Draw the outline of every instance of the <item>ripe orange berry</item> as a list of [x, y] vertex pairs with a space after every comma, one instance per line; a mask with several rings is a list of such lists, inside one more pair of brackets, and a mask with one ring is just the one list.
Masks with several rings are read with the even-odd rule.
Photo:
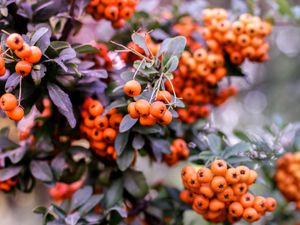
[[15, 53], [19, 58], [23, 59], [29, 57], [31, 54], [31, 50], [30, 46], [26, 43], [24, 43], [22, 47], [20, 49], [16, 50], [15, 49]]
[[227, 163], [223, 160], [214, 160], [211, 165], [211, 169], [212, 173], [218, 176], [225, 176], [225, 175], [227, 171]]
[[113, 5], [109, 5], [111, 6], [107, 6], [104, 12], [104, 15], [106, 19], [113, 21], [117, 20], [119, 15], [119, 11], [118, 7], [117, 7]]
[[244, 166], [240, 166], [236, 167], [236, 169], [240, 176], [240, 181], [243, 182], [247, 182], [249, 178], [250, 174], [250, 171], [248, 167]]
[[135, 109], [137, 113], [141, 116], [145, 116], [149, 115], [150, 111], [150, 104], [147, 100], [143, 99], [138, 99], [140, 100], [136, 101], [135, 105]]
[[17, 106], [17, 99], [14, 95], [10, 93], [7, 93], [3, 95], [2, 96], [0, 100], [0, 106], [2, 109], [2, 110], [6, 111], [10, 111], [16, 108]]
[[267, 211], [271, 212], [275, 211], [275, 210], [277, 206], [277, 202], [274, 198], [270, 197], [268, 197], [267, 199], [266, 197], [267, 207]]
[[112, 128], [117, 129], [118, 129], [121, 122], [123, 118], [123, 115], [121, 114], [116, 113], [118, 114], [114, 114], [110, 117], [109, 122], [109, 124]]
[[181, 200], [182, 201], [187, 204], [192, 204], [194, 200], [194, 197], [192, 193], [188, 190], [184, 190], [180, 192], [180, 196], [179, 196]]
[[238, 184], [234, 184], [233, 187], [233, 188], [235, 195], [241, 195], [245, 194], [248, 190], [248, 187], [246, 183], [236, 183]]
[[237, 64], [239, 65], [243, 63], [244, 59], [241, 54], [241, 53], [237, 51], [233, 51], [235, 52], [230, 53], [230, 59], [232, 63]]
[[231, 45], [235, 43], [236, 42], [236, 38], [235, 34], [231, 31], [230, 31], [226, 33], [224, 37], [224, 43], [228, 45]]
[[15, 70], [17, 74], [23, 77], [29, 75], [32, 69], [32, 65], [28, 62], [24, 60], [20, 61], [15, 65]]
[[84, 125], [89, 128], [94, 128], [95, 124], [95, 117], [91, 116], [88, 116], [84, 118]]
[[117, 29], [123, 27], [125, 24], [126, 23], [124, 19], [119, 19], [117, 20], [112, 22], [112, 24], [113, 28]]
[[125, 7], [121, 9], [120, 13], [120, 17], [126, 19], [128, 19], [132, 17], [134, 13], [134, 10], [130, 7]]
[[197, 173], [198, 177], [198, 181], [201, 183], [207, 183], [211, 182], [213, 178], [213, 174], [209, 168], [203, 167], [199, 169]]
[[227, 187], [223, 192], [217, 194], [217, 197], [220, 201], [228, 203], [226, 202], [228, 202], [232, 201], [234, 196], [234, 193], [232, 188], [231, 187]]
[[252, 170], [249, 171], [249, 176], [247, 182], [248, 185], [250, 185], [256, 182], [257, 176], [257, 175], [256, 171]]
[[30, 48], [31, 50], [31, 52], [30, 56], [25, 58], [26, 61], [30, 63], [35, 64], [39, 62], [41, 60], [42, 54], [41, 50], [37, 47], [35, 46], [31, 46]]
[[163, 90], [164, 91], [159, 91], [156, 98], [156, 101], [160, 101], [166, 104], [167, 104], [171, 103], [172, 99], [172, 94], [171, 96], [170, 92]]
[[214, 192], [209, 185], [210, 184], [204, 185], [203, 184], [200, 186], [199, 193], [202, 194], [205, 198], [210, 199], [214, 196]]
[[140, 83], [138, 81], [134, 80], [129, 80], [131, 81], [126, 82], [126, 84], [125, 84], [123, 89], [125, 94], [128, 96], [133, 97], [138, 96], [141, 92], [142, 88]]
[[103, 133], [103, 139], [108, 143], [113, 143], [117, 135], [117, 132], [112, 128], [106, 128]]
[[162, 102], [160, 101], [156, 101], [152, 103], [150, 107], [150, 114], [155, 117], [160, 119], [161, 118], [163, 117], [167, 109], [166, 105]]
[[193, 56], [197, 63], [204, 62], [206, 60], [207, 56], [207, 51], [203, 48], [199, 48], [201, 49], [197, 49], [194, 53]]
[[242, 47], [245, 47], [249, 45], [250, 44], [250, 40], [249, 36], [245, 34], [242, 34], [238, 36], [237, 39], [237, 44]]
[[95, 100], [94, 101], [93, 100], [89, 106], [88, 111], [91, 114], [89, 115], [95, 116], [93, 117], [99, 116], [103, 113], [104, 109], [103, 105], [99, 102], [99, 101]]
[[212, 199], [209, 204], [209, 210], [212, 211], [216, 212], [224, 209], [225, 207], [225, 203], [215, 198], [216, 199]]
[[253, 222], [257, 220], [259, 216], [258, 215], [257, 211], [253, 208], [246, 208], [243, 213], [243, 219], [244, 219], [248, 222]]
[[248, 208], [253, 206], [254, 201], [255, 197], [251, 194], [249, 193], [245, 193], [247, 194], [243, 194], [240, 199], [240, 202], [244, 208]]
[[226, 181], [230, 184], [235, 184], [239, 182], [240, 180], [240, 176], [236, 169], [234, 168], [229, 168], [226, 173], [225, 177]]
[[135, 108], [135, 104], [136, 104], [135, 102], [131, 102], [128, 106], [127, 108], [128, 112], [131, 117], [132, 118], [137, 119], [135, 118], [139, 118], [139, 115]]
[[6, 73], [6, 69], [7, 68], [3, 67], [1, 68], [0, 69], [0, 77], [4, 76]]
[[6, 41], [7, 46], [12, 50], [17, 50], [21, 48], [22, 48], [24, 41], [21, 35], [16, 33], [14, 33], [9, 35]]
[[[4, 68], [5, 66], [5, 59], [4, 61], [3, 57], [0, 56], [0, 68]], [[1, 53], [1, 52], [0, 51], [0, 53]]]
[[225, 190], [227, 186], [227, 183], [224, 177], [220, 176], [215, 176], [211, 182], [211, 186], [212, 190], [218, 193], [219, 193]]
[[162, 125], [167, 125], [171, 123], [172, 121], [172, 113], [168, 110], [164, 113], [163, 117], [158, 120], [158, 122]]
[[104, 151], [106, 149], [107, 145], [107, 143], [103, 141], [92, 141], [91, 143], [91, 147], [96, 150], [100, 151]]
[[247, 35], [249, 35], [251, 37], [256, 36], [258, 34], [259, 30], [259, 25], [255, 23], [251, 23], [246, 25], [246, 30], [245, 28]]
[[182, 168], [181, 172], [181, 176], [183, 180], [187, 180], [189, 176], [190, 177], [192, 174], [196, 174], [196, 173], [195, 169], [191, 166], [186, 166]]
[[94, 123], [95, 127], [101, 130], [103, 130], [107, 128], [108, 126], [109, 121], [108, 120], [106, 116], [102, 117], [103, 116], [97, 116], [94, 121]]
[[17, 107], [10, 111], [6, 111], [7, 116], [11, 119], [15, 121], [20, 121], [24, 116], [24, 110], [21, 106], [17, 106]]
[[157, 120], [155, 117], [150, 114], [146, 116], [141, 116], [139, 120], [140, 124], [143, 126], [152, 126], [156, 124]]
[[233, 202], [235, 203], [230, 204], [229, 209], [229, 214], [235, 217], [239, 217], [243, 215], [244, 209], [241, 203], [237, 202]]
[[204, 197], [200, 195], [196, 197], [195, 197], [193, 202], [193, 206], [197, 209], [202, 210], [206, 210], [209, 206], [209, 201]]
[[95, 128], [92, 130], [92, 134], [91, 138], [95, 141], [102, 141], [103, 139], [103, 132], [99, 129]]
[[267, 209], [267, 202], [265, 198], [261, 196], [256, 196], [258, 197], [255, 197], [253, 205], [253, 208], [258, 212], [265, 212]]

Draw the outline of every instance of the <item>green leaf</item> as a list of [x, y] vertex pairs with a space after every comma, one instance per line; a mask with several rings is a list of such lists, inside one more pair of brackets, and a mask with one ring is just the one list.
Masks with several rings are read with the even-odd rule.
[[46, 207], [42, 206], [39, 206], [35, 208], [34, 207], [33, 212], [37, 214], [42, 214], [43, 215], [47, 213], [48, 209]]
[[35, 84], [35, 85], [39, 85], [40, 84], [42, 79], [46, 74], [47, 69], [45, 65], [41, 64], [38, 65], [40, 66], [39, 69], [33, 69], [31, 72], [31, 76]]
[[0, 150], [7, 149], [13, 149], [18, 147], [18, 145], [6, 137], [5, 136], [1, 136], [3, 137], [0, 137]]
[[109, 214], [109, 213], [114, 211], [118, 213], [122, 218], [126, 218], [128, 214], [127, 215], [127, 210], [125, 208], [117, 206], [116, 206], [114, 207], [113, 207], [105, 211], [105, 214]]
[[66, 224], [70, 225], [74, 225], [78, 224], [79, 219], [80, 221], [80, 216], [79, 212], [75, 212], [71, 214], [66, 217], [65, 220]]
[[165, 67], [166, 69], [165, 73], [166, 71], [166, 73], [170, 73], [174, 72], [177, 68], [179, 63], [179, 60], [177, 56], [172, 56], [167, 63]]
[[123, 192], [123, 184], [122, 179], [116, 179], [107, 190], [105, 193], [103, 201], [106, 209], [110, 208], [116, 205], [116, 203], [122, 200]]
[[106, 107], [102, 115], [103, 116], [105, 116], [108, 112], [114, 108], [119, 108], [128, 106], [127, 105], [127, 103], [125, 99], [123, 98], [119, 99], [118, 99], [112, 102], [107, 106]]
[[214, 155], [211, 151], [203, 151], [199, 154], [198, 159], [205, 161], [206, 161], [212, 158]]
[[134, 72], [129, 71], [125, 71], [121, 73], [120, 76], [122, 79], [123, 80], [126, 82], [132, 80], [134, 75]]
[[132, 142], [132, 147], [137, 150], [138, 150], [144, 147], [145, 143], [145, 141], [143, 137], [139, 134], [136, 134], [134, 137], [133, 141]]
[[249, 157], [233, 156], [231, 158], [230, 156], [227, 160], [227, 162], [234, 165], [242, 163], [252, 162], [252, 161]]
[[161, 126], [157, 125], [152, 126], [150, 127], [146, 127], [142, 126], [139, 124], [132, 129], [135, 132], [142, 134], [155, 134], [155, 133], [159, 134], [163, 131], [162, 130]]
[[81, 54], [85, 53], [83, 54], [88, 53], [99, 53], [99, 49], [98, 49], [94, 47], [89, 44], [80, 44], [82, 45], [77, 45], [73, 47], [76, 52]]
[[186, 45], [186, 38], [183, 36], [178, 36], [173, 38], [167, 39], [164, 40], [158, 53], [156, 57], [160, 57], [164, 52], [163, 63], [165, 65], [169, 60], [172, 56], [176, 56], [179, 58], [184, 50]]
[[88, 186], [85, 187], [76, 191], [72, 197], [71, 202], [71, 209], [72, 211], [76, 209], [81, 206], [88, 201], [88, 200], [92, 195], [93, 192], [92, 187]]
[[53, 41], [52, 43], [51, 41], [50, 47], [52, 47], [55, 51], [59, 51], [63, 49], [71, 47], [69, 43], [64, 41]]
[[48, 88], [48, 92], [50, 97], [53, 102], [57, 107], [61, 114], [63, 114], [67, 119], [72, 129], [73, 128], [76, 126], [76, 120], [74, 115], [73, 108], [71, 101], [68, 94], [63, 91], [60, 87], [55, 84], [51, 83], [48, 83], [47, 88]]
[[21, 172], [22, 167], [20, 166], [16, 166], [12, 167], [0, 169], [0, 181], [4, 181], [9, 179], [17, 175]]
[[223, 156], [222, 158], [226, 160], [226, 159], [230, 157], [246, 151], [250, 149], [251, 145], [247, 143], [241, 142], [239, 143], [238, 143], [232, 146], [228, 147], [224, 150], [222, 154]]
[[13, 74], [9, 76], [5, 84], [5, 91], [7, 92], [11, 92], [19, 85], [20, 81], [20, 77], [17, 73], [13, 73]]
[[150, 53], [147, 46], [145, 39], [145, 36], [144, 36], [140, 34], [135, 32], [136, 33], [133, 33], [131, 37], [134, 43], [138, 45], [139, 47], [143, 49], [147, 57], [148, 56], [150, 55]]
[[45, 27], [43, 27], [39, 28], [36, 32], [35, 31], [31, 38], [30, 44], [33, 45], [34, 45], [49, 31], [49, 29]]
[[49, 182], [53, 181], [53, 175], [50, 166], [49, 166], [47, 161], [32, 161], [30, 164], [30, 169], [32, 174], [35, 178], [45, 182]]
[[122, 153], [125, 148], [128, 141], [129, 133], [129, 131], [123, 133], [119, 133], [115, 141], [114, 146], [116, 150], [118, 156], [122, 154]]
[[293, 16], [293, 13], [289, 2], [287, 1], [289, 0], [276, 0], [277, 3], [279, 7], [279, 12], [283, 15]]
[[239, 76], [245, 77], [245, 75], [241, 69], [242, 68], [238, 65], [232, 63], [229, 56], [227, 55], [225, 55], [225, 66], [227, 70], [227, 76], [236, 76], [241, 77]]
[[209, 134], [207, 137], [207, 139], [208, 145], [210, 149], [214, 154], [218, 155], [218, 154], [221, 150], [221, 138], [214, 134]]
[[117, 164], [119, 168], [121, 171], [125, 171], [132, 163], [134, 159], [135, 153], [133, 148], [129, 147], [125, 149], [117, 158]]
[[244, 132], [240, 130], [234, 130], [234, 132], [235, 136], [236, 136], [241, 140], [246, 141], [244, 142], [249, 142], [251, 143], [252, 141], [248, 134], [247, 134]]
[[137, 119], [130, 118], [132, 117], [128, 114], [124, 116], [120, 124], [120, 128], [119, 129], [120, 133], [126, 132], [127, 131], [133, 127], [136, 123], [139, 120]]
[[60, 179], [62, 175], [64, 170], [68, 167], [68, 165], [65, 158], [63, 153], [61, 153], [57, 155], [51, 162], [51, 166], [53, 170], [55, 176], [58, 181]]
[[148, 192], [148, 187], [145, 176], [144, 176], [142, 172], [140, 172], [132, 170], [127, 170], [124, 174], [124, 186], [127, 191], [133, 196], [137, 198], [141, 198], [145, 196]]
[[100, 195], [95, 195], [91, 196], [85, 204], [79, 208], [80, 215], [85, 215], [94, 209], [97, 204], [99, 204], [103, 197], [103, 195], [98, 194]]

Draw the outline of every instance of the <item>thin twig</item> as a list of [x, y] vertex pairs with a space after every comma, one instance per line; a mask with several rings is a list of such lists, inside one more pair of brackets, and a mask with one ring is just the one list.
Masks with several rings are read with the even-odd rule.
[[3, 29], [1, 29], [1, 33], [2, 32], [9, 36], [10, 34], [10, 33]]
[[134, 74], [133, 79], [134, 80], [143, 63], [145, 62], [145, 59], [143, 59], [140, 64], [136, 70]]
[[19, 91], [18, 102], [19, 107], [21, 103], [22, 86], [22, 76], [20, 76], [20, 84]]

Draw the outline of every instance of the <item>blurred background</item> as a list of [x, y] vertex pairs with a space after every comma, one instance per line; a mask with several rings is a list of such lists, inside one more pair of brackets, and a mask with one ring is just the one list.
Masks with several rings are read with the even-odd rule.
[[[267, 63], [259, 64], [245, 62], [243, 66], [243, 70], [246, 75], [246, 79], [238, 78], [234, 78], [232, 82], [240, 88], [240, 92], [236, 97], [232, 98], [225, 104], [215, 110], [210, 119], [214, 125], [227, 133], [231, 133], [235, 128], [248, 130], [254, 132], [270, 122], [274, 118], [280, 118], [287, 122], [294, 122], [300, 120], [300, 107], [299, 107], [300, 95], [300, 0], [225, 0], [221, 1], [217, 0], [197, 0], [193, 1], [182, 1], [179, 11], [182, 13], [188, 12], [199, 20], [202, 8], [211, 7], [222, 7], [231, 11], [235, 16], [245, 12], [250, 12], [260, 16], [274, 21], [274, 27], [273, 32], [269, 39], [270, 47], [270, 59]], [[0, 192], [0, 225], [28, 225], [41, 224], [39, 217], [32, 213], [32, 209], [36, 206], [49, 204], [49, 200], [46, 193], [46, 189], [43, 185], [39, 185], [33, 193], [29, 194], [18, 193], [13, 196], [6, 196]], [[114, 33], [109, 24], [101, 22], [97, 23], [87, 18], [82, 31], [77, 37], [73, 37], [73, 40], [79, 39], [83, 42], [88, 42], [92, 40], [109, 40]], [[141, 170], [145, 170], [147, 176], [150, 183], [167, 178], [170, 185], [181, 187], [180, 181], [177, 176], [178, 172], [183, 165], [180, 165], [172, 171], [167, 171], [166, 167], [161, 165], [152, 165], [139, 161], [138, 166]], [[140, 0], [139, 10], [144, 10], [150, 12], [157, 12], [165, 8], [172, 9], [171, 4], [179, 4], [179, 1], [169, 0]], [[196, 215], [192, 216], [188, 213], [186, 224], [199, 224]], [[6, 126], [9, 122], [0, 118], [0, 127]], [[165, 170], [166, 172], [157, 173], [158, 170]], [[13, 128], [10, 135], [14, 136]]]

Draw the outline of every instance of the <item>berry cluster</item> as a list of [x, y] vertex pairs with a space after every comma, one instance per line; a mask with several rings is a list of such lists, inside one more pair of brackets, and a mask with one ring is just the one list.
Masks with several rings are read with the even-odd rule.
[[8, 93], [7, 93], [3, 95], [2, 96], [0, 99], [0, 107], [6, 114], [10, 119], [16, 121], [20, 121], [24, 116], [24, 110], [22, 106], [18, 105], [18, 101], [14, 94]]
[[173, 140], [172, 145], [171, 143], [170, 150], [171, 152], [168, 154], [164, 154], [163, 157], [163, 161], [166, 162], [167, 165], [171, 166], [177, 164], [179, 160], [184, 159], [186, 159], [189, 155], [189, 149], [187, 144], [185, 140], [180, 138], [176, 138], [178, 139]]
[[235, 168], [228, 168], [227, 163], [223, 160], [216, 160], [211, 163], [211, 168], [201, 167], [197, 172], [193, 167], [189, 166], [184, 167], [181, 174], [185, 190], [181, 192], [180, 197], [185, 203], [192, 205], [193, 210], [202, 215], [207, 220], [213, 222], [223, 222], [228, 221], [232, 223], [238, 222], [242, 218], [251, 223], [258, 220], [267, 212], [271, 212], [275, 210], [277, 203], [274, 198], [265, 198], [261, 196], [255, 196], [248, 192], [249, 186], [256, 182], [257, 174], [254, 170], [251, 170], [245, 166], [239, 166]]
[[108, 47], [103, 43], [94, 43], [93, 46], [99, 50], [98, 54], [86, 54], [83, 58], [83, 60], [93, 61], [95, 64], [95, 68], [104, 68], [107, 70], [111, 70], [113, 65], [113, 61], [112, 60], [108, 55]]
[[130, 19], [133, 15], [136, 9], [137, 3], [138, 5], [139, 0], [91, 0], [87, 6], [86, 8], [86, 12], [91, 15], [96, 20], [105, 19], [111, 21], [114, 28], [119, 28], [123, 26], [124, 26], [125, 22], [126, 19]]
[[7, 179], [9, 180], [0, 181], [0, 190], [8, 192], [11, 191], [12, 188], [16, 186], [17, 182], [13, 179]]
[[300, 210], [300, 195], [299, 191], [300, 185], [300, 178], [299, 174], [300, 166], [300, 152], [296, 152], [298, 153], [287, 153], [285, 154], [277, 160], [276, 164], [276, 168], [275, 179], [278, 188], [284, 196], [288, 201], [295, 202], [296, 204], [297, 209]]
[[73, 194], [74, 193], [81, 188], [82, 184], [83, 184], [81, 180], [75, 182], [74, 183], [68, 184], [60, 182], [58, 182], [52, 187], [48, 189], [49, 194], [54, 201], [60, 201], [71, 198]]
[[114, 142], [117, 136], [120, 124], [123, 118], [122, 114], [118, 113], [117, 109], [113, 109], [108, 112], [105, 116], [103, 116], [104, 108], [100, 101], [88, 97], [83, 104], [81, 114], [82, 118], [82, 122], [80, 126], [81, 132], [88, 138], [90, 142], [90, 146], [98, 156], [116, 160], [116, 152], [114, 146]]
[[[187, 51], [183, 52], [182, 56], [180, 60], [178, 69], [174, 74], [174, 78], [172, 81], [176, 94], [183, 99], [187, 107], [184, 109], [178, 109], [179, 118], [186, 123], [194, 123], [199, 118], [204, 118], [208, 116], [211, 110], [209, 105], [219, 105], [226, 101], [230, 97], [236, 94], [237, 90], [233, 87], [227, 87], [220, 90], [216, 88], [217, 83], [228, 73], [224, 65], [224, 58], [222, 54], [208, 51], [204, 48], [200, 48], [195, 50], [193, 54]], [[169, 91], [173, 89], [167, 81], [166, 87]]]
[[[155, 101], [151, 103], [145, 99], [140, 99], [134, 102], [131, 102], [128, 106], [128, 112], [131, 118], [138, 119], [139, 117], [139, 121], [142, 126], [152, 126], [158, 123], [162, 125], [169, 125], [172, 121], [172, 113], [168, 110], [167, 105], [171, 103], [172, 99], [172, 95], [167, 91], [158, 91]], [[141, 94], [142, 88], [141, 84], [135, 80], [131, 80], [125, 83], [123, 90], [125, 94], [130, 97], [135, 97]]]
[[248, 14], [242, 14], [237, 21], [231, 23], [228, 19], [227, 11], [223, 9], [205, 9], [203, 12], [203, 19], [205, 27], [204, 27], [202, 32], [204, 39], [206, 39], [208, 47], [211, 51], [218, 52], [225, 50], [225, 52], [229, 54], [231, 62], [235, 64], [242, 64], [246, 58], [252, 61], [261, 62], [268, 60], [268, 54], [269, 46], [264, 39], [271, 33], [272, 27], [268, 22], [262, 21], [259, 17]]
[[5, 61], [3, 57], [2, 56], [2, 49], [0, 45], [0, 77], [4, 76], [6, 72], [5, 63]]
[[6, 41], [7, 46], [9, 49], [14, 51], [14, 53], [19, 59], [15, 66], [15, 72], [19, 75], [23, 77], [27, 76], [30, 74], [32, 69], [32, 65], [39, 62], [42, 56], [42, 52], [41, 51], [38, 47], [34, 46], [30, 46], [24, 41], [22, 36], [20, 34], [14, 33], [9, 35]]

